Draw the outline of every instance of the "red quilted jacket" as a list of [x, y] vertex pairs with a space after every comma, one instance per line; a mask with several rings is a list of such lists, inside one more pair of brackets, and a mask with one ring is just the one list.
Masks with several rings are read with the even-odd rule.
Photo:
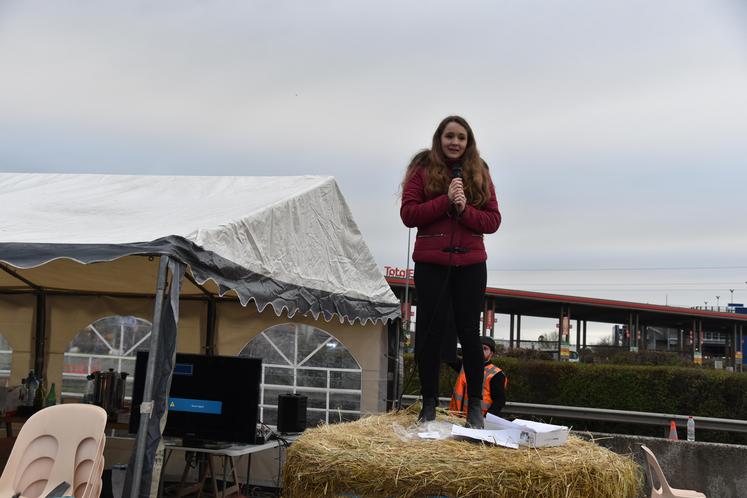
[[462, 266], [484, 262], [487, 258], [483, 240], [483, 234], [496, 232], [500, 225], [501, 218], [492, 180], [490, 184], [491, 199], [480, 209], [468, 204], [459, 218], [451, 216], [449, 211], [450, 203], [446, 193], [428, 197], [425, 192], [426, 167], [420, 165], [403, 188], [402, 201], [400, 212], [401, 219], [407, 227], [417, 227], [418, 231], [413, 254], [413, 261], [443, 265]]

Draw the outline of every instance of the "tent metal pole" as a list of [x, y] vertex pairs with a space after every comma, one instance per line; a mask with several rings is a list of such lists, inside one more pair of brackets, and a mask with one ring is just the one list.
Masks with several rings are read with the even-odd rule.
[[399, 395], [400, 395], [398, 386], [399, 356], [400, 352], [399, 349], [400, 333], [402, 326], [402, 320], [397, 321], [396, 319], [388, 321], [388, 337], [391, 337], [391, 332], [393, 328], [396, 328], [395, 333], [395, 342], [394, 351], [392, 351], [391, 344], [391, 339], [388, 339], [388, 368], [390, 368], [392, 363], [391, 359], [394, 355], [394, 370], [392, 373], [392, 379], [391, 400], [392, 398], [391, 408], [395, 410], [399, 409]]
[[216, 336], [215, 329], [216, 325], [217, 309], [215, 298], [209, 297], [207, 303], [207, 318], [206, 329], [205, 354], [211, 356], [215, 354], [215, 340]]
[[46, 295], [43, 291], [39, 291], [36, 295], [35, 312], [35, 323], [34, 350], [34, 371], [37, 377], [44, 379], [46, 378], [46, 334], [47, 330], [46, 325], [46, 310], [47, 306]]
[[167, 279], [169, 256], [161, 256], [160, 261], [155, 300], [153, 323], [151, 334], [145, 382], [144, 384], [143, 401], [140, 407], [141, 414], [137, 436], [134, 467], [132, 476], [131, 498], [135, 498], [139, 496], [148, 426], [148, 422], [153, 409], [152, 396], [156, 356], [161, 326], [161, 316]]
[[41, 291], [42, 287], [38, 285], [26, 278], [22, 276], [12, 269], [8, 267], [4, 264], [0, 263], [0, 269], [11, 276], [25, 284], [32, 289], [36, 291]]
[[404, 309], [406, 315], [403, 320], [404, 325], [409, 332], [410, 329], [410, 312], [409, 289], [410, 285], [409, 284], [410, 279], [409, 278], [410, 261], [411, 229], [408, 229], [407, 257], [406, 262], [405, 280]]
[[408, 228], [408, 236], [406, 261], [405, 282], [404, 305], [402, 309], [404, 315], [397, 325], [395, 354], [396, 356], [396, 363], [394, 375], [394, 405], [396, 409], [400, 409], [401, 399], [399, 370], [400, 360], [403, 354], [401, 346], [401, 334], [403, 327], [408, 333], [410, 330], [410, 317], [409, 274], [411, 254], [410, 252], [411, 244], [411, 228]]

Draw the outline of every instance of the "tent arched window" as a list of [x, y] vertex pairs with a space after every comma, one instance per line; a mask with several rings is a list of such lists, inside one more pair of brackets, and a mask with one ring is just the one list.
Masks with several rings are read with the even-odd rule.
[[10, 377], [11, 371], [12, 356], [13, 352], [12, 348], [8, 342], [2, 334], [0, 334], [0, 380], [4, 380]]
[[116, 371], [129, 373], [126, 385], [126, 399], [130, 398], [137, 351], [148, 347], [151, 330], [151, 322], [137, 317], [113, 315], [99, 319], [89, 325], [75, 336], [69, 344], [64, 355], [61, 396], [65, 398], [82, 398], [85, 391], [87, 374], [97, 371], [106, 371], [111, 368]]
[[313, 426], [323, 422], [334, 422], [354, 420], [360, 418], [362, 371], [359, 364], [343, 344], [327, 332], [311, 325], [288, 323], [270, 327], [252, 339], [238, 355], [262, 358], [263, 366], [260, 402], [260, 420], [269, 425], [276, 425], [278, 395], [286, 393], [298, 393], [308, 397], [307, 414], [307, 426]]

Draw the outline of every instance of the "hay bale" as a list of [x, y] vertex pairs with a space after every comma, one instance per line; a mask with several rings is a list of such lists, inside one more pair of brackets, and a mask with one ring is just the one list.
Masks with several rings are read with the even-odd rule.
[[[466, 441], [448, 440], [423, 440], [403, 441], [395, 433], [394, 426], [410, 427], [415, 423], [416, 413], [413, 409], [379, 416], [370, 416], [354, 422], [323, 426], [308, 430], [289, 447], [283, 475], [284, 496], [288, 498], [333, 497], [342, 495], [366, 497], [405, 497], [428, 496], [513, 498], [518, 497], [576, 498], [581, 497], [605, 498], [609, 497], [636, 498], [642, 495], [642, 470], [631, 458], [618, 455], [591, 442], [585, 441], [571, 435], [566, 445], [560, 447], [533, 449], [523, 447], [517, 450]], [[439, 420], [456, 420], [439, 413]]]

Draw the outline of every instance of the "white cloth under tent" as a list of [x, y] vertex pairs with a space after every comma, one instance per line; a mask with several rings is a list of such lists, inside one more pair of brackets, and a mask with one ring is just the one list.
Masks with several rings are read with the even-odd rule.
[[[3, 213], [0, 222], [0, 261], [18, 269], [33, 269], [62, 258], [84, 263], [111, 261], [139, 254], [167, 254], [184, 262], [202, 289], [191, 289], [195, 292], [236, 293], [243, 306], [253, 299], [261, 312], [269, 303], [277, 315], [309, 312], [315, 317], [365, 322], [391, 319], [399, 316], [399, 304], [376, 264], [333, 177], [234, 177], [0, 173], [0, 201]], [[153, 279], [121, 279], [122, 267], [108, 280], [104, 274], [96, 283], [77, 280], [74, 265], [60, 263], [28, 274], [29, 280], [40, 287], [67, 290], [134, 292], [153, 292]], [[23, 286], [16, 278], [0, 277], [0, 288]]]

